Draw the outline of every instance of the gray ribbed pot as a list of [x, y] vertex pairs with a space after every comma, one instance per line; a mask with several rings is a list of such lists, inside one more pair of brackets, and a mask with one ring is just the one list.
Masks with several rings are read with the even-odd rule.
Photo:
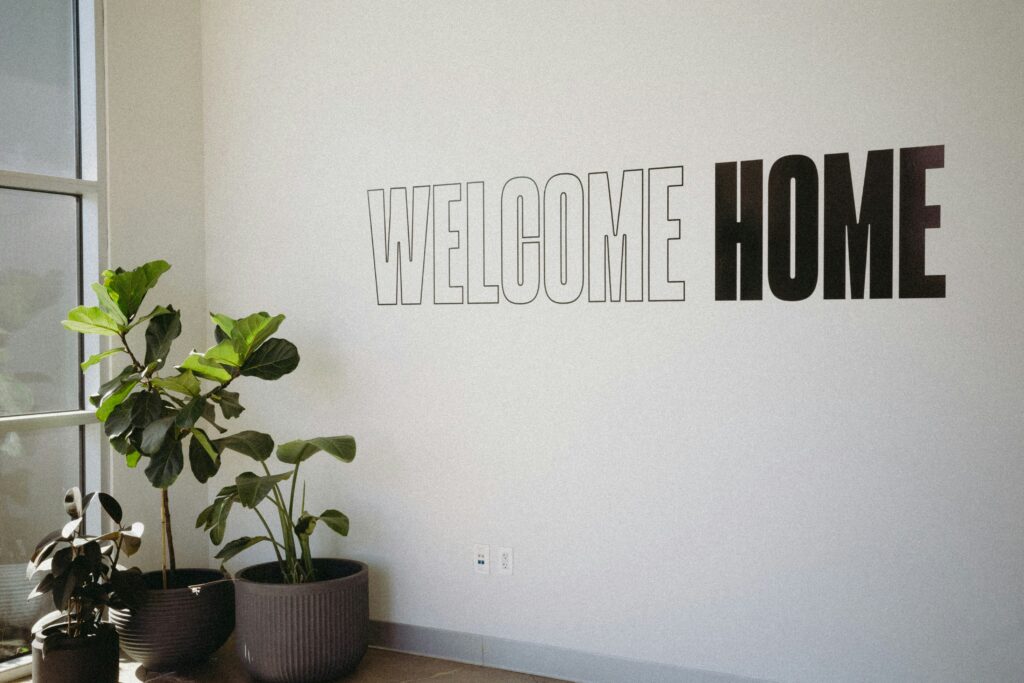
[[204, 661], [226, 642], [234, 628], [234, 583], [219, 571], [204, 569], [177, 569], [171, 587], [163, 590], [161, 571], [143, 574], [148, 588], [143, 602], [138, 608], [129, 610], [110, 610], [110, 621], [116, 626], [122, 648], [128, 655], [151, 671], [164, 671], [187, 667]]
[[242, 570], [236, 577], [236, 648], [240, 659], [251, 676], [266, 683], [311, 683], [335, 679], [354, 669], [365, 654], [368, 644], [369, 619], [368, 568], [361, 562], [339, 559], [313, 559], [319, 581], [302, 584], [282, 584], [279, 565], [275, 562], [260, 564]]
[[119, 671], [118, 635], [110, 624], [101, 624], [95, 634], [86, 637], [70, 638], [62, 633], [63, 625], [50, 626], [34, 636], [32, 644], [32, 679], [34, 683], [117, 683]]

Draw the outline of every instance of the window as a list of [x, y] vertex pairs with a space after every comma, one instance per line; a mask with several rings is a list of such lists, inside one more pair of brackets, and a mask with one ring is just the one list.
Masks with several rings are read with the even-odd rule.
[[69, 309], [83, 302], [89, 284], [98, 278], [105, 247], [103, 204], [105, 193], [100, 135], [101, 109], [100, 5], [92, 0], [19, 0], [0, 2], [0, 680], [23, 663], [34, 619], [53, 608], [43, 599], [26, 601], [31, 584], [25, 577], [25, 564], [37, 540], [59, 523], [59, 501], [64, 490], [73, 484], [95, 489], [99, 481], [100, 432], [85, 397], [99, 385], [100, 373], [95, 367], [83, 378], [78, 366], [86, 356], [99, 351], [98, 342], [66, 331], [59, 324]]

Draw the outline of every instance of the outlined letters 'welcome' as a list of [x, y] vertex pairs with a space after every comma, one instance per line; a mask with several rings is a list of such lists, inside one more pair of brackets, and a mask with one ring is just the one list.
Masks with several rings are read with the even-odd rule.
[[[680, 239], [677, 195], [683, 185], [683, 166], [625, 170], [616, 189], [605, 171], [587, 174], [586, 183], [571, 173], [555, 174], [542, 187], [529, 177], [515, 177], [505, 182], [500, 195], [500, 220], [497, 226], [485, 220], [485, 183], [475, 182], [368, 190], [370, 226], [378, 305], [422, 304], [425, 286], [430, 286], [434, 304], [496, 304], [502, 296], [511, 303], [527, 305], [542, 295], [554, 303], [566, 304], [578, 301], [685, 301], [685, 281], [673, 278], [671, 243]], [[433, 283], [425, 285], [425, 259], [433, 257]]]

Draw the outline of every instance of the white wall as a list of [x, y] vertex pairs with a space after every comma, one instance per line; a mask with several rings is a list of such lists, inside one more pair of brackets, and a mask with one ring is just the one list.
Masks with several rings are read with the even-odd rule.
[[[172, 349], [172, 356], [182, 359], [193, 348], [205, 348], [208, 323], [206, 303], [203, 199], [203, 169], [200, 17], [198, 1], [151, 2], [139, 3], [128, 0], [105, 1], [107, 78], [109, 261], [112, 266], [133, 267], [160, 257], [173, 265], [163, 277], [146, 305], [171, 304], [182, 310], [183, 333]], [[124, 506], [126, 514], [145, 523], [148, 529], [138, 561], [146, 570], [160, 567], [159, 491], [151, 487], [141, 468], [130, 471], [116, 452], [109, 463], [112, 489]], [[205, 504], [206, 489], [185, 472], [171, 491], [170, 500], [178, 566], [209, 566], [211, 557], [204, 539], [193, 529], [195, 516]], [[141, 333], [135, 343], [145, 345]]]
[[[204, 117], [207, 307], [235, 315], [262, 309], [289, 314], [281, 334], [297, 343], [304, 359], [296, 373], [273, 384], [251, 380], [239, 387], [248, 410], [240, 422], [284, 439], [330, 433], [356, 434], [361, 452], [352, 466], [317, 460], [308, 467], [310, 508], [339, 506], [354, 520], [349, 540], [318, 536], [317, 551], [363, 558], [373, 566], [372, 617], [786, 681], [1006, 681], [1024, 672], [1024, 460], [1020, 220], [1022, 9], [1016, 4], [863, 3], [843, 8], [815, 3], [421, 4], [215, 2], [202, 5], [202, 100], [194, 88], [198, 58], [191, 5], [166, 7], [167, 23], [134, 25], [140, 5], [112, 4], [108, 29], [125, 28], [110, 49], [112, 242], [119, 261], [165, 256], [177, 265], [168, 298], [200, 311], [201, 208], [194, 191], [203, 166], [196, 145], [200, 100]], [[511, 176], [606, 171], [684, 164], [682, 270], [688, 283], [686, 303], [377, 307], [365, 191], [373, 188], [485, 180], [488, 224], [496, 224], [500, 185]], [[947, 274], [948, 297], [936, 300], [822, 301], [821, 290], [803, 302], [714, 302], [714, 162], [804, 154], [851, 152], [858, 187], [867, 150], [945, 144], [945, 169], [928, 173], [928, 200], [942, 205], [942, 228], [928, 232], [928, 271]], [[475, 575], [469, 553], [476, 542], [515, 547], [514, 577]], [[128, 226], [146, 226], [145, 239], [117, 246]], [[166, 197], [151, 191], [165, 179], [173, 188]], [[230, 533], [255, 530], [237, 519]]]

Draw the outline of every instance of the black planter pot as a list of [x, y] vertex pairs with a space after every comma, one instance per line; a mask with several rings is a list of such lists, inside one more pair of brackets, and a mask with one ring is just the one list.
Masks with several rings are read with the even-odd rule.
[[244, 667], [256, 679], [270, 683], [310, 683], [335, 679], [354, 669], [367, 650], [369, 623], [368, 567], [360, 562], [337, 559], [313, 559], [319, 581], [295, 585], [281, 583], [280, 567], [274, 562], [252, 566], [238, 573], [236, 585], [236, 649]]
[[110, 624], [100, 624], [97, 633], [86, 637], [70, 638], [63, 634], [60, 625], [51, 626], [36, 634], [32, 643], [32, 679], [34, 683], [117, 683], [119, 670], [118, 634]]
[[174, 575], [174, 583], [167, 589], [162, 589], [162, 572], [148, 572], [144, 576], [148, 589], [143, 605], [131, 610], [110, 610], [110, 619], [117, 629], [122, 649], [147, 669], [154, 671], [165, 671], [192, 666], [205, 660], [225, 643], [234, 628], [234, 584], [219, 571], [203, 569], [177, 569]]

